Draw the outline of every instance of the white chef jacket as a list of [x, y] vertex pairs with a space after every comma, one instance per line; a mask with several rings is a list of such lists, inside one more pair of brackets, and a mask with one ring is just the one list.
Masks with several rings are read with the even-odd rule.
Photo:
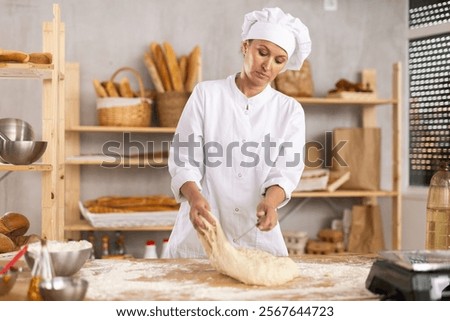
[[167, 247], [167, 255], [172, 258], [187, 257], [206, 257], [189, 217], [190, 206], [179, 190], [186, 181], [194, 181], [210, 205], [212, 214], [218, 219], [228, 240], [234, 246], [258, 248], [278, 256], [288, 255], [279, 224], [270, 231], [261, 231], [256, 227], [234, 244], [233, 239], [239, 236], [256, 224], [256, 207], [269, 186], [278, 185], [284, 190], [286, 198], [279, 208], [288, 202], [291, 194], [297, 185], [304, 167], [303, 152], [305, 141], [305, 127], [304, 112], [301, 105], [294, 99], [275, 90], [269, 85], [258, 95], [248, 98], [239, 90], [235, 82], [235, 74], [223, 80], [207, 81], [198, 84], [192, 93], [181, 115], [171, 147], [169, 155], [169, 171], [172, 177], [171, 187], [176, 199], [182, 203]]

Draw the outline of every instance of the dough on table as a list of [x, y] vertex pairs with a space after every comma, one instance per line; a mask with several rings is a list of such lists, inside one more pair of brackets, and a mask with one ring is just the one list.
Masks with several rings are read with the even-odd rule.
[[249, 285], [255, 285], [272, 286], [284, 284], [300, 275], [298, 266], [290, 257], [277, 257], [267, 252], [258, 249], [240, 248], [233, 247], [226, 238], [222, 229], [216, 218], [216, 226], [211, 225], [205, 218], [201, 217], [205, 224], [206, 228], [197, 233], [199, 238], [212, 266], [219, 272]]

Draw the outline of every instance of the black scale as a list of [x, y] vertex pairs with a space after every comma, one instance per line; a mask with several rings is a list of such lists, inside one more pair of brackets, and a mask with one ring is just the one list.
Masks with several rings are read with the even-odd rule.
[[372, 292], [381, 295], [382, 300], [415, 301], [446, 301], [450, 300], [450, 250], [425, 250], [423, 251], [386, 251], [380, 252], [381, 259], [377, 259], [373, 264], [366, 280], [366, 288]]

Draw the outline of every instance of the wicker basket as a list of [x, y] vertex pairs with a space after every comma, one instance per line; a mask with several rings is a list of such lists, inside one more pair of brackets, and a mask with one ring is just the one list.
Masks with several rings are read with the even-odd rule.
[[188, 99], [189, 99], [190, 93], [184, 92], [173, 92], [158, 93], [156, 98], [156, 102], [158, 117], [159, 126], [164, 127], [176, 127], [185, 105]]
[[118, 126], [141, 127], [146, 127], [150, 126], [151, 117], [152, 112], [151, 107], [151, 100], [145, 97], [145, 92], [141, 76], [137, 71], [132, 68], [126, 67], [122, 67], [115, 72], [111, 78], [111, 82], [121, 71], [129, 71], [133, 73], [138, 81], [140, 93], [140, 97], [138, 98], [110, 97], [97, 99], [97, 110], [99, 125], [104, 126]]

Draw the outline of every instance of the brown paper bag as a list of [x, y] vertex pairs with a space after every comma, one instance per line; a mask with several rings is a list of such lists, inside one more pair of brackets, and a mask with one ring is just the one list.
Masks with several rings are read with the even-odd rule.
[[336, 171], [350, 171], [350, 179], [342, 185], [341, 189], [356, 190], [380, 190], [380, 155], [381, 133], [380, 128], [336, 128], [333, 134], [333, 143], [334, 153], [332, 156], [332, 169]]
[[276, 77], [275, 81], [275, 85], [276, 89], [285, 94], [290, 96], [297, 97], [312, 97], [314, 93], [314, 89], [310, 64], [308, 60], [305, 60], [300, 70], [287, 70], [281, 73]]
[[359, 253], [376, 253], [384, 249], [385, 245], [380, 211], [378, 205], [355, 205], [352, 209], [352, 217], [348, 245], [348, 252]]

